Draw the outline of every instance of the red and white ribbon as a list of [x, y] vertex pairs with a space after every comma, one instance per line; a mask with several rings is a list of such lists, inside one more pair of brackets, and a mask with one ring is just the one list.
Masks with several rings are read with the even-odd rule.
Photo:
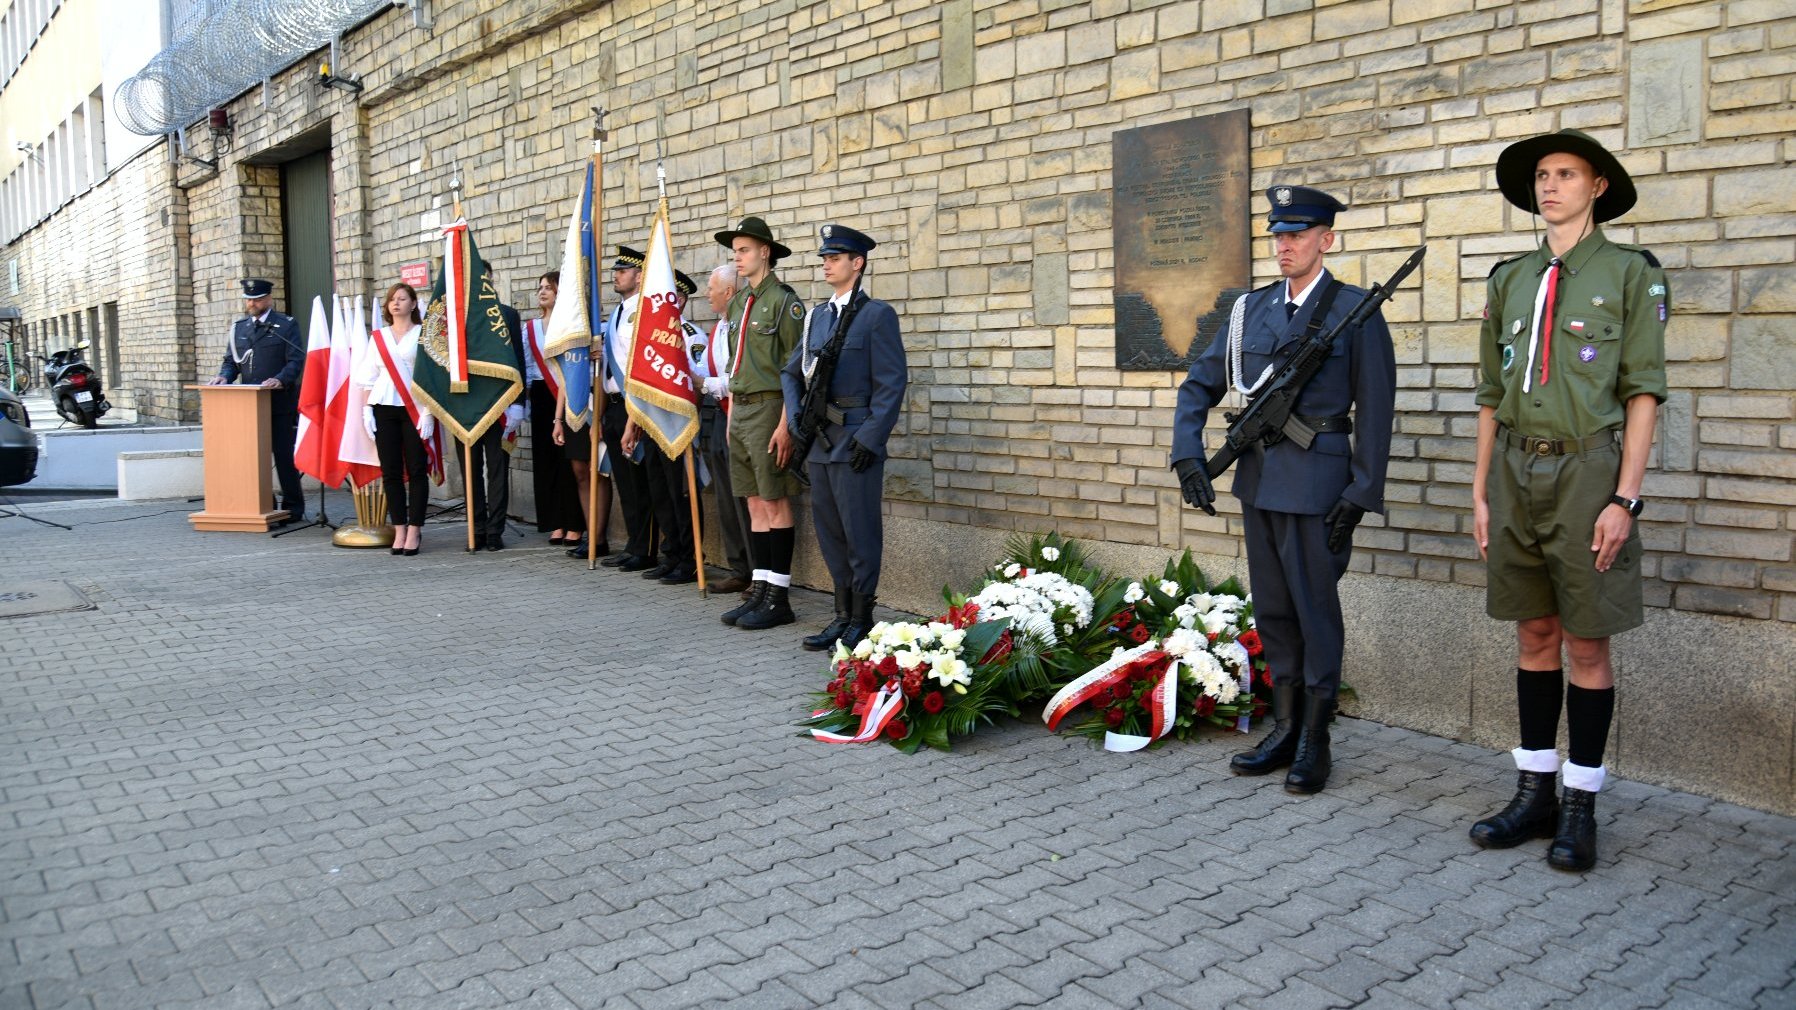
[[1159, 683], [1154, 686], [1146, 697], [1150, 716], [1150, 735], [1144, 736], [1106, 732], [1104, 750], [1116, 752], [1127, 752], [1139, 750], [1167, 734], [1175, 723], [1177, 696], [1177, 679], [1181, 660], [1174, 657], [1167, 665]]
[[[818, 729], [811, 730], [815, 739], [828, 743], [840, 744], [868, 742], [877, 739], [903, 706], [905, 700], [901, 690], [888, 685], [880, 688], [863, 714], [861, 724], [856, 734], [850, 735]], [[820, 715], [829, 710], [823, 708], [812, 715]]]
[[1126, 671], [1134, 662], [1155, 650], [1156, 646], [1151, 643], [1125, 650], [1079, 677], [1055, 694], [1044, 709], [1042, 716], [1050, 731], [1056, 730], [1059, 724], [1070, 712], [1103, 692], [1107, 692], [1116, 681], [1127, 675]]

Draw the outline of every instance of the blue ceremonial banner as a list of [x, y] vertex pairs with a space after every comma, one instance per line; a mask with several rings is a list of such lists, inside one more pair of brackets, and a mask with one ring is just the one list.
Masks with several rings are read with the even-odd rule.
[[595, 236], [594, 167], [589, 160], [581, 193], [566, 235], [557, 301], [544, 334], [545, 353], [551, 357], [550, 367], [559, 373], [560, 384], [566, 394], [564, 420], [575, 429], [586, 427], [593, 419], [593, 343], [601, 337], [602, 319], [600, 265], [596, 253]]

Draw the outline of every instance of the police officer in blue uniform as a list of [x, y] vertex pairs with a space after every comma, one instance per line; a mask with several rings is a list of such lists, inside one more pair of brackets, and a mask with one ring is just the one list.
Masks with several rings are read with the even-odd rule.
[[824, 278], [833, 290], [833, 298], [810, 313], [803, 338], [783, 368], [781, 377], [788, 424], [796, 425], [817, 358], [853, 299], [854, 309], [829, 388], [827, 420], [804, 462], [810, 479], [813, 521], [821, 552], [835, 585], [835, 617], [821, 632], [802, 640], [808, 650], [828, 649], [839, 639], [853, 645], [870, 631], [883, 550], [881, 502], [887, 441], [898, 419], [908, 379], [906, 358], [895, 309], [858, 289], [875, 241], [861, 232], [838, 224], [827, 224], [820, 231]]
[[[1383, 490], [1393, 418], [1395, 372], [1393, 343], [1380, 313], [1355, 332], [1340, 335], [1326, 364], [1301, 391], [1294, 412], [1318, 433], [1308, 450], [1287, 439], [1251, 447], [1239, 457], [1233, 490], [1240, 503], [1255, 616], [1273, 679], [1273, 729], [1256, 748], [1230, 760], [1236, 774], [1260, 775], [1288, 766], [1286, 790], [1304, 795], [1324, 788], [1330, 771], [1329, 730], [1341, 677], [1344, 634], [1337, 582], [1348, 566], [1354, 528], [1366, 512], [1383, 512]], [[1347, 207], [1327, 194], [1309, 187], [1278, 185], [1266, 191], [1280, 280], [1238, 299], [1227, 326], [1194, 362], [1179, 391], [1171, 458], [1187, 503], [1208, 510], [1215, 496], [1204, 467], [1203, 431], [1208, 412], [1232, 388], [1251, 399], [1308, 329], [1324, 332], [1350, 314], [1366, 292], [1338, 281], [1322, 266], [1322, 256], [1334, 245], [1333, 218]]]
[[280, 525], [304, 521], [305, 505], [300, 475], [293, 461], [298, 417], [297, 397], [305, 360], [305, 348], [293, 318], [272, 309], [272, 281], [251, 277], [240, 282], [244, 300], [245, 317], [235, 322], [219, 372], [209, 384], [250, 383], [274, 390], [270, 399], [273, 461], [281, 491], [281, 507], [290, 514]]

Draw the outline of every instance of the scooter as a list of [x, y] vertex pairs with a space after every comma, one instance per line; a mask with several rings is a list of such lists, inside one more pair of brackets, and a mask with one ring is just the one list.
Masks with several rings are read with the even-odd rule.
[[56, 352], [44, 359], [43, 377], [56, 411], [64, 419], [90, 429], [97, 427], [98, 421], [112, 406], [104, 397], [100, 379], [82, 358], [82, 348], [76, 347]]

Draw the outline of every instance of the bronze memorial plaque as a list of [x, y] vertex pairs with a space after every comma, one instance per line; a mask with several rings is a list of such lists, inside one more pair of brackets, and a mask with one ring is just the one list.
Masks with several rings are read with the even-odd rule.
[[1113, 135], [1113, 238], [1115, 257], [1116, 364], [1122, 370], [1186, 370], [1225, 323], [1232, 300], [1251, 285], [1249, 110], [1243, 109], [1199, 118], [1120, 131]]

